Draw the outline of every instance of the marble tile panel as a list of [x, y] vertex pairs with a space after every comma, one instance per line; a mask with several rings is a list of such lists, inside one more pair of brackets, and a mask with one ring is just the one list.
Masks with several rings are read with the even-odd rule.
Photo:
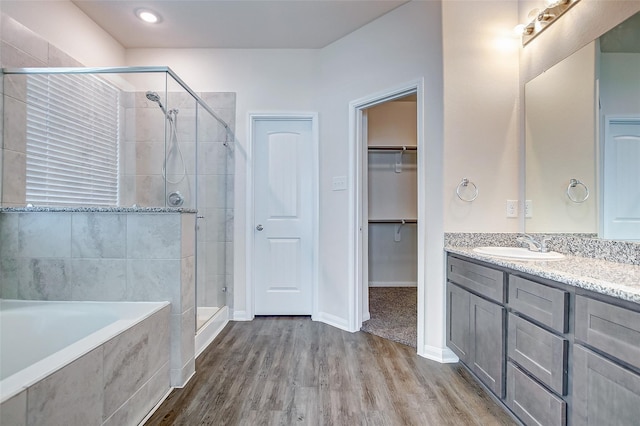
[[27, 397], [28, 415], [28, 425], [81, 425], [85, 426], [98, 425], [102, 424], [103, 390], [103, 348], [99, 347], [85, 355], [39, 382], [29, 388]]
[[236, 92], [202, 92], [200, 95], [203, 100], [212, 108], [225, 108], [236, 109]]
[[120, 171], [122, 175], [135, 175], [137, 170], [137, 160], [136, 155], [138, 147], [138, 143], [121, 140], [120, 145]]
[[27, 391], [25, 390], [7, 400], [0, 405], [0, 424], [10, 426], [27, 426]]
[[[127, 133], [127, 140], [133, 140], [141, 142], [146, 141], [165, 142], [165, 132], [169, 132], [168, 124], [165, 119], [164, 115], [156, 103], [155, 107], [147, 108], [135, 108], [135, 119], [131, 122], [135, 124], [133, 136], [129, 130]], [[127, 115], [127, 125], [129, 125], [129, 118]]]
[[82, 67], [83, 64], [53, 45], [49, 44], [48, 49], [48, 67]]
[[132, 259], [181, 259], [181, 220], [179, 215], [151, 214], [132, 214], [127, 216], [127, 258]]
[[139, 175], [159, 175], [162, 173], [165, 151], [165, 146], [163, 141], [140, 141], [135, 143], [135, 172]]
[[2, 205], [15, 204], [22, 206], [26, 205], [27, 190], [27, 157], [24, 153], [7, 150], [5, 149], [3, 153], [2, 180]]
[[4, 115], [3, 133], [4, 147], [5, 149], [21, 153], [26, 153], [26, 120], [27, 118], [26, 103], [11, 97], [5, 97], [3, 109]]
[[148, 373], [149, 347], [149, 329], [143, 322], [136, 325], [110, 340], [104, 346], [104, 397], [103, 416], [108, 417], [113, 413], [142, 386], [151, 377]]
[[[31, 30], [5, 14], [2, 15], [1, 35], [3, 41], [9, 44], [44, 63], [48, 61], [48, 42]], [[8, 66], [6, 62], [3, 62], [3, 66]]]
[[194, 307], [195, 299], [195, 289], [196, 283], [195, 278], [196, 274], [195, 267], [195, 256], [184, 257], [181, 262], [181, 310], [184, 312]]
[[197, 218], [196, 234], [196, 238], [198, 243], [199, 244], [206, 241], [207, 230], [208, 226], [208, 219], [209, 215], [212, 210], [204, 208], [198, 208], [198, 214], [199, 218]]
[[11, 299], [18, 299], [19, 279], [19, 265], [21, 260], [13, 258], [0, 257], [0, 298]]
[[168, 364], [164, 364], [161, 369], [150, 379], [114, 413], [110, 417], [106, 418], [102, 426], [110, 426], [133, 425], [139, 424], [141, 421], [162, 398], [167, 393], [170, 388], [170, 381]]
[[70, 285], [71, 273], [70, 259], [39, 259], [22, 259], [18, 260], [18, 298], [23, 299], [46, 300], [70, 300], [72, 293], [72, 286]]
[[71, 256], [75, 258], [111, 258], [122, 259], [126, 257], [126, 231], [127, 219], [126, 215], [121, 214], [99, 213], [72, 213], [71, 218]]
[[205, 254], [204, 260], [207, 264], [207, 274], [224, 274], [225, 268], [225, 242], [207, 242], [207, 250]]
[[200, 201], [204, 201], [205, 205], [201, 203], [205, 208], [210, 209], [224, 208], [227, 204], [226, 195], [228, 177], [225, 175], [207, 175], [202, 176], [201, 183], [202, 189], [204, 193], [204, 199], [199, 198]]
[[226, 174], [227, 156], [227, 147], [224, 146], [222, 142], [204, 142], [199, 144], [198, 149], [198, 172], [200, 175], [209, 174]]
[[175, 260], [129, 259], [127, 262], [127, 300], [136, 301], [169, 301], [171, 304], [172, 313], [179, 314], [181, 309], [180, 294], [181, 260]]
[[169, 362], [170, 358], [170, 332], [171, 306], [166, 306], [161, 310], [145, 320], [144, 323], [148, 331], [149, 341], [149, 359], [147, 365], [147, 376], [150, 377], [156, 373], [161, 367]]
[[171, 385], [177, 387], [183, 387], [193, 375], [195, 371], [195, 358], [191, 358], [182, 368], [171, 369], [170, 373], [171, 377]]
[[2, 65], [9, 68], [13, 67], [17, 68], [40, 67], [45, 67], [47, 66], [46, 62], [28, 54], [12, 45], [3, 41], [0, 44], [0, 56], [2, 59]]
[[181, 214], [181, 256], [184, 257], [193, 256], [195, 253], [195, 248], [196, 234], [195, 228], [196, 220], [196, 214]]
[[135, 204], [139, 204], [140, 205], [136, 199], [136, 183], [137, 177], [134, 175], [120, 175], [119, 190], [120, 191], [119, 198], [119, 203], [124, 206], [131, 206]]
[[27, 80], [28, 76], [26, 75], [15, 74], [11, 75], [7, 74], [8, 75], [4, 75], [4, 94], [9, 97], [21, 102], [26, 102], [27, 92]]
[[19, 213], [0, 213], [0, 258], [7, 257], [18, 257], [18, 240], [19, 218]]
[[135, 182], [136, 193], [135, 197], [137, 205], [148, 207], [165, 206], [164, 180], [160, 174], [156, 175], [136, 175]]
[[215, 306], [219, 307], [225, 305], [225, 293], [222, 292], [222, 287], [225, 287], [226, 276], [221, 274], [217, 274], [215, 275], [209, 275], [203, 285], [205, 288], [205, 302], [202, 306]]
[[118, 301], [126, 300], [127, 291], [126, 278], [127, 263], [125, 259], [71, 259], [71, 280], [69, 284], [71, 288], [71, 296], [73, 300], [85, 300]]
[[27, 258], [67, 258], [71, 257], [71, 213], [47, 213], [35, 212], [33, 213], [24, 213], [20, 214], [19, 223], [19, 256]]
[[171, 323], [171, 360], [170, 364], [172, 369], [181, 369], [186, 361], [190, 358], [194, 357], [195, 351], [195, 310], [191, 309], [181, 314], [172, 314], [170, 319]]

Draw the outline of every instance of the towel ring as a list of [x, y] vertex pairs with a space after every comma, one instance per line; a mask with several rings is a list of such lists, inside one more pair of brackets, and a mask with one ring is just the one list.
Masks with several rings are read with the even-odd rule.
[[[479, 191], [476, 185], [468, 179], [467, 178], [463, 178], [461, 182], [458, 185], [456, 189], [456, 194], [460, 200], [464, 201], [465, 202], [470, 202], [474, 201], [477, 197], [479, 193]], [[464, 198], [460, 193], [462, 189], [467, 187], [472, 184], [474, 193], [472, 197], [470, 198]]]
[[[572, 202], [577, 203], [582, 203], [586, 201], [589, 197], [590, 193], [589, 189], [584, 183], [577, 179], [573, 178], [571, 179], [570, 180], [569, 185], [566, 192], [568, 197]], [[585, 194], [583, 198], [581, 199], [576, 198], [571, 195], [571, 189], [576, 187], [580, 185], [584, 188]]]

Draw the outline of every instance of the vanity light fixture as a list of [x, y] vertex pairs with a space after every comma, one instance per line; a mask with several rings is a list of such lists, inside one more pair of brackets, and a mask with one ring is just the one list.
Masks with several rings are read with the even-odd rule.
[[524, 46], [533, 39], [570, 8], [581, 0], [546, 0], [547, 7], [543, 10], [536, 13], [531, 12], [528, 18], [533, 20], [527, 24], [520, 24], [513, 29], [522, 37], [522, 42]]
[[147, 23], [154, 24], [161, 22], [160, 15], [148, 9], [136, 9], [135, 12], [136, 16], [143, 21]]

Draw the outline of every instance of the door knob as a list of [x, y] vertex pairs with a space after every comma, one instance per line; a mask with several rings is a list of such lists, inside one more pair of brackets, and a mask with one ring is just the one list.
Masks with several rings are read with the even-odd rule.
[[264, 229], [262, 225], [260, 224], [259, 223], [256, 227], [256, 230], [261, 231]]

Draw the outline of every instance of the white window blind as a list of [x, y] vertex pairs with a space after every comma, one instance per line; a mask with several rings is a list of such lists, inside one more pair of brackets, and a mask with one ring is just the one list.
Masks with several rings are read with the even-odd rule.
[[103, 80], [93, 75], [75, 74], [52, 74], [48, 75], [30, 75], [27, 80], [26, 201], [34, 205], [47, 206], [63, 205], [104, 206], [118, 206], [119, 104], [119, 90]]

